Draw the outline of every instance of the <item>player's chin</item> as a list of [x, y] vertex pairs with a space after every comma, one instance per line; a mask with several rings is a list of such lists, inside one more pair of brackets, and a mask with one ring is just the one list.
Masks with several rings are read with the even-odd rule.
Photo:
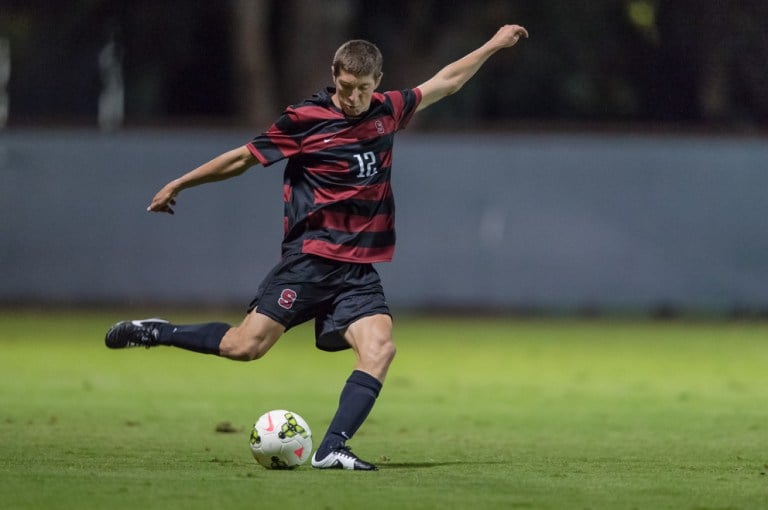
[[361, 107], [356, 107], [358, 108], [346, 106], [343, 110], [346, 116], [355, 117], [359, 116], [363, 114], [365, 110]]

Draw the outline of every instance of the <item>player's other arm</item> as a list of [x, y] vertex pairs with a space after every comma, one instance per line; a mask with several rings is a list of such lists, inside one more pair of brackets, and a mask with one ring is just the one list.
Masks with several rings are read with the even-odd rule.
[[419, 111], [433, 104], [441, 99], [458, 91], [480, 68], [486, 62], [488, 58], [501, 49], [510, 47], [515, 45], [521, 37], [528, 38], [528, 32], [524, 27], [516, 25], [505, 25], [499, 29], [495, 35], [482, 46], [460, 59], [446, 66], [430, 79], [418, 87], [422, 94], [422, 99], [417, 109]]
[[241, 174], [259, 162], [245, 146], [243, 146], [224, 153], [167, 184], [155, 195], [147, 209], [148, 211], [174, 214], [172, 207], [176, 203], [175, 198], [178, 193], [185, 189], [211, 182], [221, 181]]

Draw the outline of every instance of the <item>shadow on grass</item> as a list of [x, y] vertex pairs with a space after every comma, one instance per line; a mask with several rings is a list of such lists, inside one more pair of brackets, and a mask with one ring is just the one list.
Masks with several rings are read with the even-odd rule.
[[427, 468], [462, 465], [468, 466], [469, 465], [477, 466], [486, 465], [500, 465], [509, 464], [509, 462], [503, 461], [481, 461], [477, 462], [471, 461], [446, 461], [442, 462], [414, 462], [394, 463], [382, 462], [378, 464], [381, 469], [404, 469]]

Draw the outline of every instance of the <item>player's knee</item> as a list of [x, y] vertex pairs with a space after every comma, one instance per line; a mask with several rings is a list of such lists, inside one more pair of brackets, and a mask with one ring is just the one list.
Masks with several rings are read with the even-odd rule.
[[397, 351], [396, 346], [394, 342], [390, 336], [388, 341], [384, 345], [383, 352], [383, 356], [386, 362], [388, 366], [393, 360], [395, 356]]
[[239, 361], [252, 361], [260, 359], [266, 355], [267, 351], [261, 348], [258, 343], [254, 343], [254, 344], [238, 346], [230, 350], [227, 356], [231, 359]]
[[221, 354], [230, 359], [238, 361], [252, 361], [257, 360], [265, 356], [271, 345], [265, 337], [259, 335], [251, 336], [247, 336], [238, 331], [234, 334], [224, 338], [220, 347]]
[[241, 352], [241, 356], [240, 360], [245, 361], [254, 361], [262, 358], [268, 353], [257, 344], [245, 349]]
[[378, 366], [387, 367], [393, 360], [396, 354], [396, 347], [391, 335], [385, 332], [375, 335], [367, 342], [367, 347], [364, 354], [368, 361]]

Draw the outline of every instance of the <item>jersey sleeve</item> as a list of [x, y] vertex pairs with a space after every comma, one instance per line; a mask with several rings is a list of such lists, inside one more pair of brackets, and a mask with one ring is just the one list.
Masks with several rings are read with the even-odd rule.
[[268, 166], [298, 154], [301, 150], [302, 139], [305, 135], [298, 120], [298, 116], [294, 109], [288, 108], [281, 116], [268, 130], [252, 139], [246, 146], [263, 166]]
[[391, 91], [385, 93], [391, 103], [398, 130], [405, 128], [415, 112], [422, 98], [421, 91], [417, 88], [409, 89], [397, 91]]

